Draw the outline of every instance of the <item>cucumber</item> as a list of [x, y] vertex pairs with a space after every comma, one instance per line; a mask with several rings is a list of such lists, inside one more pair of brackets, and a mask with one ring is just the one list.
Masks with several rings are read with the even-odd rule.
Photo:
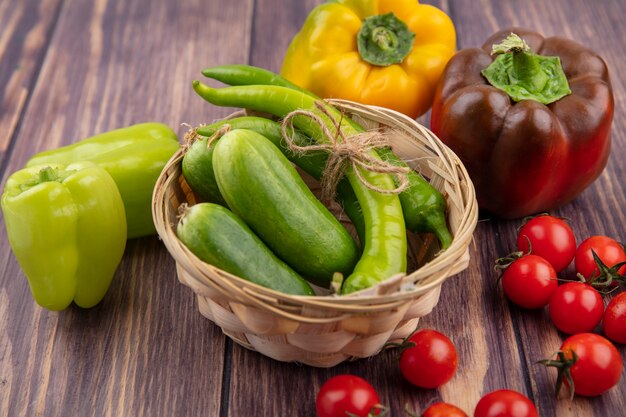
[[226, 205], [226, 203], [220, 193], [213, 173], [212, 158], [214, 146], [209, 147], [207, 143], [209, 139], [205, 138], [193, 142], [183, 157], [181, 166], [183, 175], [185, 179], [191, 188], [203, 201]]
[[291, 268], [273, 254], [269, 249], [250, 229], [246, 224], [229, 210], [219, 205], [211, 203], [200, 203], [187, 208], [180, 219], [177, 228], [177, 236], [198, 258], [225, 271], [268, 288], [285, 293], [299, 295], [315, 295], [309, 284]]
[[[237, 118], [225, 120], [208, 125], [198, 127], [197, 132], [202, 138], [195, 141], [187, 150], [182, 161], [182, 169], [184, 177], [193, 191], [205, 201], [212, 202], [227, 206], [219, 190], [213, 171], [212, 160], [213, 150], [217, 140], [208, 146], [208, 138], [216, 134], [219, 130], [227, 127], [231, 129], [246, 129], [255, 131], [270, 140], [276, 146], [294, 163], [308, 173], [319, 180], [328, 154], [320, 152], [315, 154], [300, 155], [288, 149], [282, 137], [281, 127], [279, 123], [268, 119], [252, 116], [246, 116]], [[312, 141], [301, 133], [296, 131], [294, 137], [296, 144], [303, 146], [310, 145]]]
[[241, 218], [268, 246], [277, 256], [310, 281], [324, 287], [328, 287], [335, 271], [346, 275], [351, 272], [359, 258], [359, 252], [355, 242], [345, 228], [313, 194], [286, 157], [265, 137], [253, 131], [242, 129], [235, 129], [221, 137], [214, 148], [213, 159], [213, 168], [220, 191], [231, 210]]
[[[200, 136], [211, 137], [225, 125], [229, 125], [233, 129], [246, 129], [254, 131], [269, 139], [290, 161], [317, 180], [321, 180], [329, 153], [323, 151], [300, 154], [289, 149], [283, 137], [280, 123], [269, 119], [253, 116], [243, 116], [198, 127], [197, 131]], [[342, 178], [337, 187], [337, 198], [343, 209], [354, 225], [361, 243], [365, 239], [364, 234], [365, 226], [362, 211], [355, 194], [346, 178]], [[204, 187], [211, 187], [212, 190], [217, 188], [208, 154], [203, 159], [204, 167], [208, 172], [210, 165], [210, 174], [204, 175], [205, 180], [215, 185], [208, 184]], [[296, 129], [293, 138], [295, 144], [299, 146], [306, 146], [311, 144], [312, 140]], [[204, 146], [194, 149], [195, 154], [201, 152], [212, 155], [212, 148], [206, 147], [206, 139], [203, 139]], [[219, 192], [211, 191], [211, 195], [217, 193], [220, 199], [224, 199]]]

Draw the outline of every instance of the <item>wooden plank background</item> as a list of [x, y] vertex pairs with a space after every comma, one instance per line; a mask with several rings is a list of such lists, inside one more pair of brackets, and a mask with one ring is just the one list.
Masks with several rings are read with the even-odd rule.
[[[554, 371], [534, 364], [557, 349], [564, 337], [550, 325], [545, 312], [524, 312], [504, 300], [491, 267], [495, 258], [511, 251], [517, 222], [482, 218], [477, 228], [469, 269], [445, 282], [439, 304], [419, 325], [448, 333], [459, 349], [460, 367], [454, 379], [439, 390], [419, 390], [403, 380], [397, 367], [397, 351], [386, 351], [373, 358], [322, 369], [277, 362], [233, 344], [213, 324], [199, 315], [192, 291], [176, 282], [174, 263], [156, 236], [130, 241], [109, 293], [100, 305], [90, 310], [72, 308], [58, 314], [42, 310], [32, 302], [25, 279], [10, 250], [2, 221], [0, 233], [0, 416], [240, 416], [261, 415], [314, 417], [315, 394], [326, 379], [341, 372], [361, 375], [375, 386], [394, 416], [402, 416], [405, 403], [420, 409], [439, 399], [457, 404], [470, 415], [478, 399], [488, 391], [505, 387], [525, 393], [538, 405], [542, 416], [624, 416], [626, 383], [595, 399], [555, 400], [553, 394]], [[0, 0], [0, 171], [2, 183], [34, 153], [73, 142], [96, 133], [144, 121], [162, 121], [183, 135], [182, 123], [198, 124], [222, 117], [231, 111], [211, 106], [195, 96], [189, 85], [203, 67], [231, 63], [248, 63], [278, 71], [288, 44], [318, 0], [234, 0], [226, 1]], [[579, 241], [592, 234], [607, 234], [625, 241], [625, 166], [626, 122], [623, 116], [626, 88], [620, 75], [626, 69], [625, 28], [626, 4], [621, 0], [528, 0], [436, 0], [426, 1], [445, 10], [455, 22], [459, 48], [479, 46], [490, 33], [508, 26], [526, 26], [548, 35], [566, 35], [599, 51], [610, 67], [616, 103], [612, 155], [604, 174], [575, 201], [554, 213], [571, 220]], [[419, 120], [428, 125], [428, 114]]]

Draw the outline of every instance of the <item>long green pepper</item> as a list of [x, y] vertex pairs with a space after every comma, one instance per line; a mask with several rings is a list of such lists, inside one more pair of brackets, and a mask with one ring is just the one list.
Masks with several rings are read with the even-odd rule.
[[[362, 255], [353, 272], [345, 280], [342, 287], [342, 293], [351, 293], [374, 285], [394, 275], [406, 273], [407, 238], [402, 208], [398, 196], [394, 194], [383, 194], [375, 192], [362, 183], [353, 168], [349, 167], [345, 174], [357, 197], [363, 213], [365, 225], [365, 238]], [[333, 122], [317, 108], [315, 98], [309, 95], [286, 87], [266, 85], [228, 87], [216, 89], [203, 84], [198, 81], [193, 81], [193, 88], [202, 98], [215, 105], [230, 107], [238, 107], [271, 113], [276, 116], [283, 117], [295, 110], [303, 110], [311, 112], [318, 116], [332, 132]], [[312, 138], [319, 141], [328, 141], [323, 135], [321, 127], [309, 118], [302, 116], [293, 117], [294, 125]], [[361, 174], [369, 183], [378, 188], [390, 190], [395, 188], [394, 181], [390, 175], [370, 172], [362, 169]], [[326, 106], [329, 113], [341, 121], [342, 132], [347, 136], [361, 133], [344, 119], [338, 111], [330, 106]]]
[[253, 66], [237, 64], [225, 65], [212, 67], [202, 70], [202, 74], [207, 77], [232, 86], [241, 85], [272, 85], [286, 87], [303, 93], [311, 96], [317, 99], [320, 99], [309, 91], [302, 88], [292, 83], [278, 74], [262, 68]]

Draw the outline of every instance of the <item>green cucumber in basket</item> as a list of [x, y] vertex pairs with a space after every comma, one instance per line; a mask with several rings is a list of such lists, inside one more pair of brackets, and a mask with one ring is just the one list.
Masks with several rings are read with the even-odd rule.
[[205, 201], [215, 203], [222, 205], [226, 205], [217, 185], [213, 171], [212, 158], [214, 146], [207, 146], [208, 139], [204, 138], [193, 142], [186, 150], [181, 163], [182, 172], [185, 179], [193, 191]]
[[[209, 146], [209, 138], [216, 134], [220, 134], [220, 129], [246, 129], [255, 131], [268, 139], [284, 153], [289, 159], [306, 172], [319, 180], [328, 154], [320, 152], [313, 154], [299, 155], [288, 150], [282, 138], [281, 127], [279, 123], [265, 118], [253, 116], [244, 116], [214, 123], [210, 125], [201, 126], [196, 129], [199, 136], [186, 150], [182, 160], [182, 172], [187, 182], [193, 191], [205, 201], [226, 205], [218, 187], [213, 170], [212, 157], [216, 141]], [[294, 142], [301, 146], [310, 145], [312, 141], [302, 133], [296, 132], [294, 136]], [[228, 130], [223, 130], [222, 134]]]
[[211, 203], [200, 203], [183, 209], [176, 231], [178, 238], [200, 259], [223, 270], [255, 283], [283, 293], [299, 295], [314, 295], [312, 288], [304, 279], [275, 255], [250, 229], [245, 223], [229, 210], [219, 205]]
[[355, 242], [346, 229], [312, 193], [287, 158], [265, 137], [251, 130], [235, 129], [225, 134], [218, 140], [213, 153], [213, 167], [218, 186], [229, 207], [266, 243], [275, 254], [303, 276], [319, 286], [328, 287], [335, 271], [347, 275], [351, 273], [360, 255]]
[[[280, 123], [259, 116], [243, 116], [217, 122], [196, 128], [199, 136], [207, 138], [212, 136], [227, 125], [232, 129], [245, 129], [252, 130], [264, 136], [272, 142], [288, 159], [305, 172], [318, 180], [322, 177], [328, 156], [326, 152], [319, 152], [303, 154], [290, 150], [284, 139]], [[216, 195], [214, 190], [218, 188], [213, 173], [213, 164], [210, 159], [213, 154], [213, 146], [207, 147], [207, 139], [198, 139], [189, 149], [183, 160], [183, 174], [187, 177], [185, 173], [185, 159], [192, 160], [194, 165], [201, 162], [202, 166], [190, 173], [188, 182], [192, 189], [205, 199], [223, 199], [222, 194]], [[361, 207], [348, 182], [344, 177], [337, 186], [337, 199], [352, 222], [362, 242], [364, 238], [365, 228]], [[293, 137], [294, 143], [299, 146], [306, 146], [311, 144], [311, 138], [296, 130]], [[194, 172], [203, 173], [195, 176]]]

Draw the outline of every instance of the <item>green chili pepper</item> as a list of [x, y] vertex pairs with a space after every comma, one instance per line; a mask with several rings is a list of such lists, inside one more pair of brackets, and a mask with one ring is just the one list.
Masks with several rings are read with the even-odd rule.
[[[264, 136], [277, 146], [288, 159], [317, 180], [321, 179], [328, 156], [325, 152], [313, 152], [305, 154], [300, 154], [289, 149], [282, 137], [282, 132], [280, 124], [267, 118], [252, 116], [246, 116], [225, 120], [197, 128], [197, 134], [206, 137], [210, 137], [218, 131], [225, 125], [229, 125], [233, 129], [243, 129], [252, 130]], [[210, 201], [222, 198], [214, 195], [217, 185], [212, 170], [212, 164], [211, 159], [212, 149], [206, 146], [207, 139], [201, 139], [193, 143], [190, 150], [183, 159], [183, 173], [185, 173], [185, 158], [193, 152], [196, 156], [191, 158], [199, 163], [201, 159], [205, 173], [202, 177], [202, 181], [189, 174], [188, 184], [195, 190], [208, 189], [214, 190], [201, 196]], [[363, 215], [353, 190], [345, 177], [339, 183], [337, 189], [337, 197], [345, 212], [352, 222], [361, 241], [364, 239], [364, 224]], [[305, 146], [311, 143], [311, 139], [300, 132], [296, 131], [293, 138], [295, 144], [299, 146]]]
[[157, 233], [152, 220], [151, 209], [152, 193], [158, 177], [166, 163], [180, 146], [175, 133], [168, 126], [158, 123], [143, 123], [97, 135], [71, 145], [37, 154], [27, 162], [26, 167], [51, 163], [64, 164], [85, 160], [93, 162], [105, 169], [113, 178], [117, 185], [125, 206], [128, 231], [128, 239]]
[[1, 204], [9, 242], [17, 259], [27, 278], [35, 301], [44, 308], [55, 310], [65, 309], [73, 301], [81, 307], [88, 308], [94, 306], [104, 297], [125, 249], [126, 237], [126, 223], [123, 203], [115, 182], [104, 169], [90, 162], [84, 161], [65, 166], [59, 165], [32, 166], [13, 173], [7, 181], [2, 197]]
[[202, 71], [203, 75], [209, 78], [214, 79], [232, 86], [243, 85], [272, 85], [286, 87], [317, 98], [314, 94], [294, 84], [277, 74], [262, 68], [248, 65], [224, 65], [207, 68]]
[[[453, 238], [448, 228], [446, 215], [447, 211], [447, 203], [445, 197], [435, 188], [419, 174], [411, 169], [406, 175], [409, 182], [408, 188], [400, 193], [399, 197], [403, 210], [407, 229], [420, 233], [432, 233], [437, 237], [440, 242], [442, 249], [447, 249], [452, 242]], [[377, 150], [382, 159], [399, 166], [405, 167], [408, 165], [403, 161], [389, 148], [382, 148]]]
[[[447, 226], [447, 203], [444, 196], [418, 173], [412, 170], [406, 175], [410, 186], [399, 194], [407, 229], [419, 233], [434, 233], [440, 242], [442, 249], [448, 248], [452, 242], [453, 238]], [[314, 94], [295, 85], [279, 75], [259, 67], [243, 65], [226, 65], [203, 69], [203, 75], [232, 86], [253, 85], [275, 85], [290, 88], [318, 99]], [[389, 148], [382, 148], [377, 150], [381, 158], [398, 166], [407, 167], [408, 165], [403, 161]], [[358, 214], [349, 204], [344, 208], [359, 231]], [[364, 131], [363, 127], [351, 119], [346, 120], [358, 131]], [[346, 187], [341, 185], [338, 189], [338, 196], [342, 195], [341, 189]]]
[[[342, 286], [342, 293], [348, 293], [369, 287], [398, 273], [406, 273], [406, 263], [407, 245], [405, 225], [402, 210], [398, 196], [394, 194], [383, 194], [373, 191], [361, 182], [354, 169], [348, 168], [345, 174], [356, 195], [363, 212], [365, 224], [365, 238], [363, 244], [363, 253], [352, 274], [347, 277]], [[284, 87], [264, 85], [227, 87], [219, 89], [212, 88], [194, 80], [193, 88], [203, 98], [213, 104], [230, 107], [238, 107], [267, 112], [282, 117], [296, 110], [305, 110], [315, 114], [332, 130], [333, 125], [331, 120], [317, 108], [315, 97]], [[324, 137], [320, 126], [309, 118], [297, 115], [293, 120], [295, 126], [316, 141], [328, 141]], [[396, 188], [390, 175], [370, 172], [362, 169], [360, 173], [370, 184], [376, 187], [390, 190]], [[326, 106], [328, 112], [341, 121], [341, 129], [347, 136], [359, 133], [350, 123], [342, 119], [340, 112], [331, 106]]]

